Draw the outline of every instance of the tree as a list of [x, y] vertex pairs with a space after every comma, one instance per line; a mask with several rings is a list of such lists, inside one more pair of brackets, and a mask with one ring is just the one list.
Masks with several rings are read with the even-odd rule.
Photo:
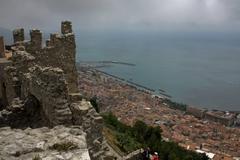
[[133, 133], [136, 138], [139, 142], [144, 143], [145, 139], [144, 141], [144, 137], [146, 134], [148, 127], [144, 122], [137, 120], [139, 121], [136, 121], [133, 127], [133, 132], [135, 133]]
[[151, 148], [155, 150], [159, 150], [159, 147], [160, 149], [162, 139], [161, 138], [161, 132], [162, 132], [160, 128], [161, 127], [154, 127], [150, 126], [149, 128], [148, 126], [148, 129], [144, 137], [145, 140], [147, 145]]

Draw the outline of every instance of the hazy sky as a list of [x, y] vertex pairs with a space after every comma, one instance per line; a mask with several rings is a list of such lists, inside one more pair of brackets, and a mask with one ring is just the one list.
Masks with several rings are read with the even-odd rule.
[[146, 30], [163, 30], [167, 29], [174, 30], [240, 30], [240, 0], [0, 0], [0, 26], [7, 28], [15, 28], [16, 26], [30, 28], [36, 27], [42, 29], [56, 29], [59, 25], [60, 21], [67, 19], [73, 21], [75, 29], [96, 29], [100, 30], [121, 29], [131, 30], [135, 29]]

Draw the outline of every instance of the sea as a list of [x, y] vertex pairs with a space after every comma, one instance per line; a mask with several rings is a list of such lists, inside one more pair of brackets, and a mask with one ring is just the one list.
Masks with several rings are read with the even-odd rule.
[[204, 108], [211, 110], [240, 111], [240, 33], [228, 32], [152, 32], [108, 31], [102, 31], [100, 32], [76, 32], [77, 46], [77, 61], [117, 61], [135, 64], [135, 66], [124, 65], [120, 64], [114, 64], [108, 67], [100, 68], [99, 69], [108, 73], [121, 77], [125, 79], [156, 90], [157, 95], [159, 90], [164, 90], [166, 94], [170, 95], [172, 100], [181, 103], [187, 104], [195, 107]]

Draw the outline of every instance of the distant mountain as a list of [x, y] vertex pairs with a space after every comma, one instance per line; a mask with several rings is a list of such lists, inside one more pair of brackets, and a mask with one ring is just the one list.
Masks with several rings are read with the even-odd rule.
[[3, 36], [4, 38], [5, 44], [12, 44], [12, 40], [13, 42], [12, 37], [12, 31], [2, 27], [0, 27], [0, 36]]

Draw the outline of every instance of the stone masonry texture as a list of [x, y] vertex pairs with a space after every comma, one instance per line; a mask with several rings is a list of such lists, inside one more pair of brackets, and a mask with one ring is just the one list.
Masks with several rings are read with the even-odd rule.
[[[28, 41], [24, 39], [24, 29], [17, 29], [13, 31], [13, 35], [14, 43], [11, 47], [12, 57], [9, 59], [0, 58], [0, 98], [0, 102], [6, 112], [13, 112], [6, 115], [11, 115], [24, 110], [25, 114], [31, 116], [36, 115], [43, 119], [47, 126], [52, 127], [61, 125], [70, 126], [80, 126], [82, 131], [86, 134], [86, 142], [83, 137], [82, 143], [85, 143], [83, 150], [87, 148], [90, 158], [94, 160], [107, 159], [107, 152], [109, 151], [105, 144], [105, 141], [102, 135], [102, 131], [103, 123], [102, 118], [94, 109], [90, 103], [84, 99], [78, 89], [78, 75], [75, 62], [76, 60], [76, 49], [75, 36], [72, 30], [72, 23], [69, 21], [64, 21], [61, 25], [61, 34], [50, 34], [50, 38], [46, 43], [45, 47], [42, 46], [42, 32], [37, 29], [30, 30], [30, 40]], [[3, 148], [3, 154], [6, 156], [19, 153], [14, 153], [12, 152], [25, 150], [25, 148], [13, 143], [7, 148]], [[39, 156], [44, 157], [48, 156], [71, 157], [71, 154], [65, 155], [60, 154], [54, 155], [45, 151]], [[10, 124], [12, 123], [11, 118], [9, 123], [9, 116], [3, 116], [2, 119]], [[25, 130], [18, 133], [23, 139], [27, 136]], [[1, 131], [14, 133], [16, 131], [8, 131], [8, 128], [4, 129], [0, 129], [0, 136], [2, 135]], [[84, 151], [80, 150], [79, 155], [86, 155]], [[41, 140], [40, 133], [39, 135], [39, 146]], [[0, 122], [1, 120], [1, 109], [0, 111]], [[40, 114], [35, 114], [36, 110]], [[50, 135], [52, 131], [48, 131]], [[43, 132], [40, 129], [38, 132]], [[43, 147], [46, 143], [44, 141]]]
[[4, 41], [3, 37], [1, 35], [0, 38], [0, 58], [4, 57], [5, 48]]

